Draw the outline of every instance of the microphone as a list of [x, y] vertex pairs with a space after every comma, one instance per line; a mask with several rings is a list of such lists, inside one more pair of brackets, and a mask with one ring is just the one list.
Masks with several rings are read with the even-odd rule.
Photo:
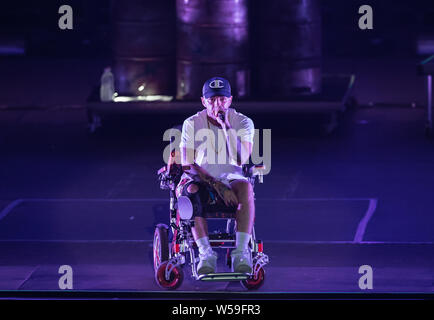
[[223, 122], [225, 119], [225, 115], [224, 114], [220, 112], [218, 115], [218, 116]]

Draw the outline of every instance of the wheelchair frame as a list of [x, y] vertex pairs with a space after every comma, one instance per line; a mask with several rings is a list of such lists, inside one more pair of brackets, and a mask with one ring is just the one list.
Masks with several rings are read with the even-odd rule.
[[[172, 163], [161, 168], [157, 173], [161, 189], [170, 191], [170, 227], [173, 237], [169, 244], [169, 226], [162, 224], [158, 224], [154, 232], [153, 251], [155, 278], [158, 285], [165, 289], [176, 289], [181, 285], [184, 277], [182, 268], [186, 263], [186, 255], [189, 254], [192, 275], [195, 280], [206, 281], [240, 281], [243, 287], [250, 290], [257, 289], [263, 284], [265, 277], [264, 266], [269, 263], [269, 258], [263, 251], [263, 244], [261, 240], [257, 240], [254, 227], [249, 245], [252, 253], [252, 274], [244, 273], [224, 272], [199, 275], [197, 271], [198, 258], [195, 252], [196, 244], [193, 237], [191, 228], [194, 227], [194, 217], [187, 220], [182, 220], [177, 212], [177, 199], [175, 190], [183, 172], [180, 164]], [[221, 213], [219, 217], [205, 217], [211, 220], [216, 220], [226, 219], [226, 233], [216, 232], [209, 235], [210, 243], [213, 248], [227, 249], [226, 262], [229, 267], [231, 263], [230, 250], [235, 248], [235, 232], [231, 232], [231, 226], [234, 222], [234, 231], [236, 226], [235, 215], [230, 213]], [[264, 165], [243, 165], [243, 172], [253, 187], [257, 179], [262, 184]], [[168, 244], [168, 251], [165, 249]]]

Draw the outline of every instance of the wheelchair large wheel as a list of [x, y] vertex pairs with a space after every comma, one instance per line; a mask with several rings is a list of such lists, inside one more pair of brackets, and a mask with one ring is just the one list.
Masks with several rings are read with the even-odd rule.
[[161, 263], [157, 270], [155, 274], [155, 279], [157, 283], [161, 288], [169, 290], [174, 290], [178, 288], [182, 283], [184, 278], [184, 274], [182, 269], [179, 265], [173, 269], [170, 274], [169, 280], [166, 280], [165, 275], [166, 267], [168, 263], [168, 261], [166, 261]]
[[165, 224], [160, 224], [155, 227], [153, 242], [153, 256], [154, 272], [156, 273], [159, 268], [161, 264], [169, 259], [169, 247], [168, 232], [168, 228]]
[[241, 281], [241, 284], [245, 289], [250, 290], [256, 290], [260, 288], [263, 284], [265, 279], [265, 271], [262, 267], [258, 269], [257, 277], [253, 277], [246, 280]]

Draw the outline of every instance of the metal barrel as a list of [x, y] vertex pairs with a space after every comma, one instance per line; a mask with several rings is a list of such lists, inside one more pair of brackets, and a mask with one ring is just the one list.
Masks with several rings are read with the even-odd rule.
[[176, 0], [177, 18], [177, 99], [184, 100], [197, 100], [202, 94], [203, 83], [209, 78], [215, 76], [221, 76], [231, 81], [232, 95], [238, 99], [248, 98], [250, 89], [249, 44], [248, 11], [247, 0]]
[[117, 92], [121, 95], [168, 95], [175, 96], [175, 79], [176, 69], [175, 56], [176, 52], [175, 4], [172, 0], [130, 0], [126, 1], [114, 0], [111, 7], [112, 20], [115, 87]]
[[321, 58], [322, 54], [321, 9], [319, 0], [274, 0], [272, 1], [254, 1], [252, 8], [252, 44], [253, 49], [252, 53], [255, 66], [253, 70], [253, 89], [257, 97], [269, 99], [282, 99], [304, 95], [313, 95], [321, 92]]

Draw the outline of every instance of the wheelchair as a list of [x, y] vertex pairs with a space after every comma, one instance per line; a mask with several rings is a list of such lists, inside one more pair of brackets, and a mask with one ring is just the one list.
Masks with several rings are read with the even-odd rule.
[[[188, 261], [191, 268], [192, 279], [200, 281], [239, 281], [246, 290], [255, 290], [261, 287], [265, 279], [265, 273], [264, 266], [269, 263], [269, 258], [263, 251], [263, 242], [256, 239], [254, 225], [249, 246], [252, 256], [252, 274], [227, 272], [204, 274], [199, 275], [196, 270], [199, 259], [197, 253], [198, 249], [194, 240], [191, 229], [194, 225], [194, 217], [181, 214], [178, 209], [178, 200], [176, 196], [176, 188], [181, 179], [183, 173], [182, 166], [174, 161], [175, 155], [172, 151], [168, 165], [164, 166], [157, 172], [161, 190], [169, 190], [170, 195], [169, 226], [165, 224], [158, 224], [155, 229], [153, 240], [153, 264], [155, 275], [155, 280], [159, 287], [169, 290], [174, 290], [180, 287], [184, 279], [184, 268]], [[235, 247], [236, 223], [234, 209], [225, 211], [211, 212], [205, 211], [204, 216], [207, 220], [212, 219], [226, 220], [226, 229], [214, 231], [214, 233], [209, 233], [211, 248], [226, 249], [226, 265], [231, 269], [231, 259], [230, 252]], [[256, 180], [263, 184], [263, 172], [265, 167], [261, 165], [243, 165], [243, 174], [254, 187]]]

